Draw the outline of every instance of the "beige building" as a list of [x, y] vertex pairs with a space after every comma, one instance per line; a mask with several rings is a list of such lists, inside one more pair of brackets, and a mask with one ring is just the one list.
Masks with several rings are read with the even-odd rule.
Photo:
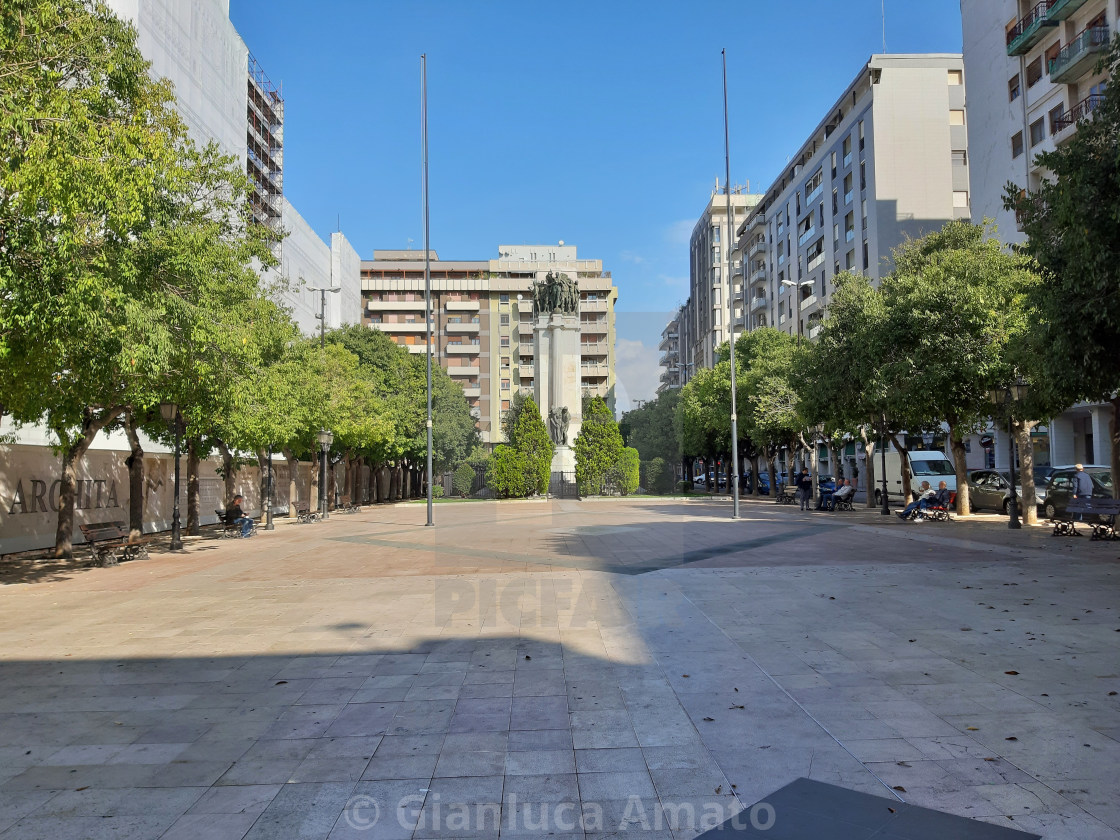
[[[433, 320], [433, 358], [463, 387], [485, 444], [503, 443], [500, 422], [517, 390], [532, 395], [536, 371], [533, 339], [531, 285], [551, 271], [563, 272], [577, 281], [580, 291], [581, 350], [581, 383], [584, 394], [604, 397], [613, 407], [615, 379], [615, 305], [619, 294], [608, 271], [604, 273], [601, 260], [579, 259], [575, 245], [500, 246], [497, 260], [443, 261], [432, 251], [430, 264]], [[427, 352], [424, 312], [424, 251], [374, 251], [374, 260], [362, 261], [363, 322], [388, 334], [394, 341], [416, 353]]]

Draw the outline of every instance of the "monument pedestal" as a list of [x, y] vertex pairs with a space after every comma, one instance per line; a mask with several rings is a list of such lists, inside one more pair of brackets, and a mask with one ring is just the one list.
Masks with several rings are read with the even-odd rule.
[[[573, 314], [563, 313], [539, 314], [534, 329], [535, 360], [538, 366], [534, 384], [535, 398], [544, 421], [556, 446], [552, 463], [552, 474], [565, 473], [568, 480], [574, 479], [575, 460], [571, 445], [580, 430], [582, 421], [581, 410], [582, 398], [580, 368], [581, 361], [579, 312]], [[553, 411], [562, 412], [566, 410], [568, 418], [566, 432], [559, 440], [550, 421]]]
[[554, 477], [559, 473], [564, 475], [567, 480], [574, 480], [574, 477], [576, 465], [574, 451], [570, 446], [564, 445], [558, 445], [555, 449], [551, 466], [551, 471]]

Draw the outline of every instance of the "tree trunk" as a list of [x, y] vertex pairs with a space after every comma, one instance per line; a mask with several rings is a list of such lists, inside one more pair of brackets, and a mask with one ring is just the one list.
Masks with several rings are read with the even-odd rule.
[[867, 426], [861, 426], [860, 435], [865, 455], [864, 465], [865, 475], [866, 507], [870, 509], [877, 507], [875, 500], [875, 463], [876, 447], [874, 439], [869, 437]]
[[1111, 470], [1113, 493], [1113, 498], [1120, 498], [1120, 394], [1111, 400], [1113, 410], [1109, 424], [1111, 448], [1110, 466]]
[[282, 449], [289, 471], [289, 489], [288, 487], [289, 509], [288, 514], [290, 518], [295, 518], [297, 514], [298, 502], [298, 472], [299, 462], [291, 450], [287, 449]]
[[130, 447], [130, 454], [125, 460], [129, 473], [129, 542], [137, 542], [143, 533], [144, 501], [144, 482], [145, 478], [144, 455], [136, 429], [136, 420], [131, 409], [125, 415], [125, 431]]
[[233, 455], [228, 446], [222, 440], [216, 440], [215, 442], [221, 454], [223, 465], [224, 501], [224, 506], [228, 506], [232, 500], [235, 492], [234, 487]]
[[400, 486], [400, 464], [393, 464], [390, 471], [388, 494], [388, 501], [392, 502], [397, 500]]
[[320, 512], [322, 496], [319, 488], [320, 480], [320, 461], [322, 456], [320, 451], [316, 451], [313, 455], [310, 464], [310, 476], [309, 489], [310, 497], [308, 501], [309, 509]]
[[950, 447], [954, 463], [957, 487], [956, 496], [956, 515], [961, 516], [967, 516], [971, 515], [970, 492], [965, 446], [959, 435], [959, 423], [954, 420], [948, 420]]
[[1020, 508], [1019, 512], [1023, 524], [1034, 525], [1038, 523], [1038, 506], [1036, 488], [1034, 482], [1034, 456], [1031, 432], [1038, 422], [1025, 420], [1012, 423], [1019, 454], [1020, 468], [1017, 477], [1020, 483], [1020, 488], [1016, 488], [1016, 493], [1021, 489]]
[[187, 506], [186, 535], [196, 536], [200, 535], [200, 499], [198, 438], [190, 438], [187, 442]]
[[261, 517], [261, 522], [262, 526], [267, 524], [268, 511], [270, 506], [269, 493], [268, 494], [271, 476], [269, 472], [269, 453], [267, 449], [258, 449], [256, 453], [259, 467], [259, 490]]
[[328, 453], [326, 457], [326, 508], [328, 512], [335, 509], [336, 505], [336, 492], [335, 471], [336, 465], [332, 462]]
[[97, 434], [125, 410], [123, 406], [116, 406], [97, 418], [91, 409], [86, 409], [83, 415], [82, 429], [76, 438], [71, 439], [65, 430], [53, 429], [61, 444], [61, 471], [59, 493], [59, 505], [56, 529], [56, 539], [53, 558], [71, 558], [74, 522], [76, 484], [76, 464], [89, 448]]
[[768, 466], [770, 494], [772, 498], [777, 496], [777, 476], [776, 457], [777, 453], [773, 449], [769, 449], [766, 454], [767, 468]]
[[900, 456], [900, 470], [904, 503], [909, 504], [913, 501], [912, 476], [908, 455], [908, 451], [903, 447], [894, 433], [888, 433], [888, 438], [894, 445]]

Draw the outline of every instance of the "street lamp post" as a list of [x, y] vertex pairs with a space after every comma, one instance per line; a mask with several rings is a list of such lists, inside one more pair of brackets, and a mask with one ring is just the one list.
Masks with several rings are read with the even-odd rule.
[[179, 498], [180, 492], [180, 466], [182, 423], [182, 416], [176, 403], [161, 403], [160, 408], [161, 415], [174, 435], [174, 471], [173, 494], [173, 509], [170, 550], [182, 550], [181, 528]]
[[1007, 411], [1008, 419], [1008, 435], [1010, 486], [1008, 510], [1009, 514], [1008, 529], [1021, 529], [1021, 523], [1019, 515], [1018, 490], [1018, 481], [1015, 464], [1015, 445], [1013, 423], [1013, 405], [1025, 398], [1028, 387], [1026, 383], [1021, 380], [1017, 380], [1004, 388], [994, 388], [989, 390], [989, 399], [994, 406], [1003, 405]]
[[267, 459], [267, 483], [265, 519], [266, 523], [265, 530], [275, 530], [275, 525], [273, 520], [274, 478], [271, 447], [269, 445]]
[[325, 295], [328, 293], [341, 293], [341, 287], [331, 286], [327, 287], [308, 287], [308, 291], [319, 292], [321, 297], [320, 306], [320, 313], [315, 316], [320, 322], [320, 341], [321, 349], [325, 348]]
[[321, 429], [317, 435], [321, 450], [320, 481], [320, 514], [322, 519], [329, 518], [328, 510], [327, 475], [327, 460], [330, 447], [333, 442], [333, 433], [325, 429]]

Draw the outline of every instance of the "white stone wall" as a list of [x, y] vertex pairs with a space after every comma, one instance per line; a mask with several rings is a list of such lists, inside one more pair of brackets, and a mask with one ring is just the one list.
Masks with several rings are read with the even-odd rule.
[[331, 233], [331, 245], [334, 285], [341, 287], [341, 292], [330, 296], [334, 301], [333, 311], [328, 311], [328, 326], [338, 326], [361, 323], [362, 306], [361, 287], [361, 258], [342, 232]]

